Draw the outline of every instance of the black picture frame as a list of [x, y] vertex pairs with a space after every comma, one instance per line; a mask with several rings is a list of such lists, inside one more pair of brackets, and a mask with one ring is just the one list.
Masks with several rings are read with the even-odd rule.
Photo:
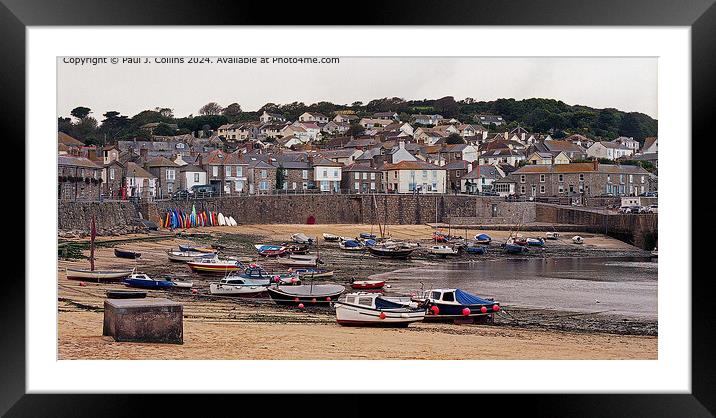
[[[269, 25], [300, 22], [309, 25], [341, 24], [354, 25], [511, 25], [684, 26], [691, 27], [692, 108], [692, 137], [708, 136], [716, 88], [716, 7], [713, 0], [695, 0], [684, 2], [665, 0], [631, 0], [580, 1], [568, 0], [454, 1], [442, 3], [427, 1], [362, 2], [347, 4], [372, 13], [354, 13], [347, 9], [337, 21], [315, 12], [347, 5], [315, 1], [310, 9], [303, 3], [282, 3], [279, 11], [262, 2], [244, 3], [215, 0], [196, 2], [185, 0], [129, 0], [117, 1], [95, 0], [62, 1], [42, 0], [0, 0], [0, 58], [0, 98], [4, 106], [0, 114], [7, 154], [23, 173], [25, 157], [25, 30], [27, 26], [146, 25]], [[0, 412], [12, 416], [121, 416], [184, 413], [198, 407], [207, 416], [213, 408], [223, 409], [224, 405], [215, 396], [210, 399], [182, 395], [25, 395], [25, 264], [13, 263], [6, 267], [0, 298]], [[692, 390], [690, 394], [471, 395], [470, 404], [495, 407], [495, 414], [515, 411], [525, 406], [533, 416], [713, 416], [716, 410], [716, 370], [711, 352], [711, 331], [716, 324], [708, 290], [711, 275], [692, 281]], [[391, 394], [387, 410], [419, 402], [423, 411], [430, 415], [429, 403]], [[362, 401], [350, 395], [337, 395], [321, 401], [325, 412], [336, 411], [325, 404], [349, 405]], [[302, 412], [294, 395], [280, 395], [286, 412]], [[278, 406], [274, 395], [252, 395], [258, 404]], [[12, 248], [24, 247], [20, 242], [20, 230], [12, 240]], [[15, 210], [24, 211], [24, 199], [16, 198]], [[53, 100], [55, 92], [48, 92], [48, 100]], [[103, 378], [99, 369], [97, 379]]]

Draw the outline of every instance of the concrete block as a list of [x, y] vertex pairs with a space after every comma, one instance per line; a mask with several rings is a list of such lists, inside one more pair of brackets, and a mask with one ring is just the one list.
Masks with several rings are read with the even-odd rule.
[[166, 343], [183, 344], [183, 305], [164, 298], [147, 298], [145, 299], [106, 299], [104, 303], [104, 314], [103, 335], [112, 337], [117, 341]]

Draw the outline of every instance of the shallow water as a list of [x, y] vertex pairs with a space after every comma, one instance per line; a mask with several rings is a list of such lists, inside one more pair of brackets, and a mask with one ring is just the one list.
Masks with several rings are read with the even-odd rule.
[[573, 257], [537, 259], [512, 259], [448, 263], [403, 269], [370, 276], [387, 280], [391, 286], [390, 293], [409, 294], [420, 290], [422, 281], [425, 288], [459, 288], [483, 297], [493, 297], [504, 305], [514, 307], [611, 314], [646, 319], [657, 319], [657, 287], [658, 265], [655, 260], [639, 257]]

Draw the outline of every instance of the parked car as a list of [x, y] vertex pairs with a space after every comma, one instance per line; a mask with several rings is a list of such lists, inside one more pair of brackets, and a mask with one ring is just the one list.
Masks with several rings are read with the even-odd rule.
[[623, 206], [619, 208], [619, 213], [626, 214], [631, 213], [632, 211], [630, 206]]
[[195, 196], [200, 198], [203, 197], [212, 197], [215, 195], [215, 191], [213, 186], [211, 185], [196, 185], [191, 187], [191, 193]]
[[186, 190], [178, 190], [172, 194], [172, 199], [186, 199], [189, 195], [193, 194]]
[[635, 205], [634, 206], [630, 206], [631, 212], [632, 213], [637, 214], [641, 213], [645, 213], [645, 209], [643, 206]]
[[647, 213], [658, 213], [658, 205], [656, 204], [651, 204], [653, 205], [649, 205], [646, 209]]

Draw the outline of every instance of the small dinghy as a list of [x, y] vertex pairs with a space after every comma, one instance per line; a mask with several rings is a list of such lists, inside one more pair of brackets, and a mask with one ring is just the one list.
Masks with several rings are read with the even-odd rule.
[[368, 326], [391, 327], [407, 327], [410, 323], [415, 322], [422, 321], [425, 317], [426, 312], [424, 308], [413, 308], [383, 298], [380, 294], [372, 293], [351, 293], [333, 303], [336, 309], [336, 319], [339, 324], [345, 326]]
[[292, 254], [287, 257], [279, 260], [279, 263], [284, 266], [291, 267], [316, 267], [318, 263], [322, 263], [317, 256], [313, 255], [300, 255]]
[[291, 235], [291, 238], [293, 242], [300, 244], [311, 244], [313, 243], [313, 239], [302, 233], [296, 233]]
[[105, 280], [122, 279], [132, 274], [132, 270], [96, 270], [82, 269], [66, 268], [67, 279], [86, 280]]
[[561, 235], [557, 232], [546, 232], [545, 235], [545, 239], [553, 240], [557, 240], [560, 236]]
[[528, 246], [543, 246], [546, 244], [545, 243], [544, 239], [540, 238], [527, 238], [526, 241]]
[[217, 251], [216, 249], [208, 247], [198, 247], [191, 245], [179, 245], [179, 250], [182, 251], [189, 251], [207, 253], [216, 253]]
[[174, 282], [168, 280], [162, 279], [151, 279], [148, 275], [141, 273], [134, 273], [127, 278], [123, 280], [124, 284], [129, 287], [132, 287], [148, 289], [166, 289], [171, 288], [175, 286]]
[[257, 250], [257, 251], [260, 256], [269, 257], [276, 257], [286, 255], [287, 251], [286, 247], [277, 245], [272, 245], [258, 244], [254, 246]]
[[522, 246], [527, 246], [528, 244], [528, 242], [526, 238], [522, 237], [518, 237], [514, 238], [510, 238], [511, 244]]
[[359, 236], [359, 238], [364, 239], [371, 239], [375, 240], [376, 239], [376, 235], [375, 234], [367, 233], [360, 233]]
[[442, 257], [453, 256], [458, 254], [458, 250], [452, 246], [444, 245], [432, 245], [428, 250], [429, 254], [437, 255]]
[[313, 278], [332, 277], [335, 273], [331, 270], [316, 268], [298, 268], [296, 269], [289, 269], [289, 273], [298, 275], [298, 277]]
[[329, 284], [307, 284], [290, 286], [280, 285], [272, 285], [267, 288], [269, 295], [274, 302], [280, 305], [291, 305], [295, 306], [302, 303], [306, 306], [313, 305], [327, 305], [332, 301], [337, 299], [339, 295], [345, 291], [345, 287], [341, 285]]
[[399, 259], [404, 259], [409, 257], [416, 248], [409, 248], [396, 245], [392, 245], [377, 244], [372, 246], [367, 247], [369, 252], [374, 256], [383, 257], [387, 257]]
[[466, 320], [473, 321], [477, 318], [490, 316], [501, 309], [500, 303], [490, 298], [482, 298], [468, 293], [460, 289], [452, 288], [447, 288], [443, 289], [432, 289], [423, 292], [422, 296], [414, 299], [418, 303], [428, 311], [424, 321], [455, 321]]
[[351, 284], [351, 288], [356, 289], [382, 289], [385, 285], [385, 280], [356, 280], [352, 279], [350, 283]]
[[292, 254], [300, 254], [298, 255], [308, 254], [310, 250], [310, 248], [308, 244], [304, 244], [290, 243], [291, 244], [284, 243], [286, 244], [282, 244], [285, 248], [287, 253]]
[[324, 240], [328, 242], [337, 242], [340, 238], [339, 236], [327, 233], [323, 233], [322, 235]]
[[243, 266], [240, 261], [236, 260], [224, 259], [217, 258], [204, 258], [193, 261], [187, 262], [187, 264], [192, 271], [201, 273], [224, 274], [228, 272], [240, 270]]
[[145, 298], [148, 292], [141, 291], [127, 290], [123, 290], [111, 289], [106, 291], [106, 297], [109, 299], [132, 299]]
[[361, 251], [365, 249], [365, 246], [359, 241], [352, 239], [346, 239], [348, 240], [343, 240], [339, 241], [339, 248], [346, 251]]
[[518, 245], [510, 243], [506, 243], [504, 244], [503, 245], [504, 251], [509, 254], [518, 254], [527, 253], [530, 251], [529, 250], [526, 246]]
[[172, 282], [176, 288], [192, 288], [193, 286], [193, 282], [179, 279], [175, 279], [169, 278], [171, 279], [167, 279]]
[[484, 234], [479, 234], [475, 235], [474, 239], [476, 243], [489, 245], [490, 244], [492, 240], [490, 236], [486, 234], [482, 233]]
[[172, 261], [184, 262], [191, 261], [202, 258], [213, 258], [217, 256], [215, 253], [206, 253], [195, 251], [180, 251], [171, 250], [167, 251], [168, 259]]
[[483, 245], [477, 244], [468, 244], [465, 248], [465, 252], [472, 254], [486, 254], [487, 252], [487, 247]]
[[582, 244], [584, 243], [584, 239], [580, 236], [575, 236], [572, 238], [572, 242], [575, 244]]
[[121, 258], [136, 259], [141, 257], [141, 253], [129, 250], [126, 250], [115, 248], [114, 251], [115, 256]]

